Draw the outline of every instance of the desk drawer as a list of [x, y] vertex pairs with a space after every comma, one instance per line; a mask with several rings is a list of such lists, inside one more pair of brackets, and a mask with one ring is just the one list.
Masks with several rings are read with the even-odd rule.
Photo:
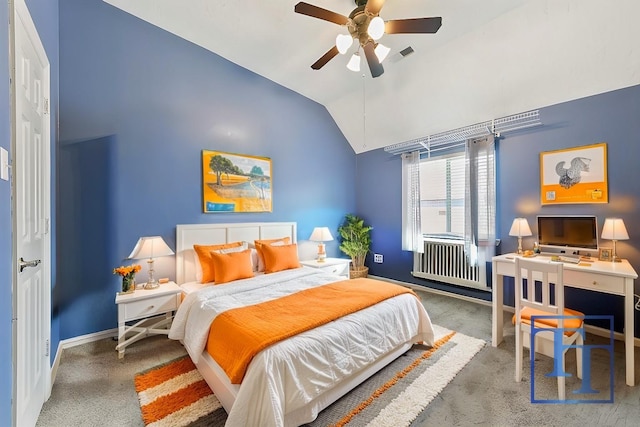
[[625, 279], [621, 277], [616, 277], [603, 274], [598, 274], [574, 271], [566, 269], [564, 271], [564, 281], [566, 286], [570, 286], [602, 292], [623, 295], [625, 294]]
[[175, 294], [171, 294], [127, 303], [124, 307], [125, 313], [125, 320], [127, 321], [145, 317], [147, 317], [172, 311], [177, 310], [177, 298]]

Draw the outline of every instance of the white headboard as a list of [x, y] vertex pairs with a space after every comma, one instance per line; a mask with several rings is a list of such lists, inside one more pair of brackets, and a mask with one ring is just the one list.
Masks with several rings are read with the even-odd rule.
[[176, 279], [178, 284], [195, 281], [196, 277], [195, 252], [193, 248], [193, 244], [206, 245], [221, 244], [239, 241], [246, 241], [251, 243], [255, 240], [280, 238], [286, 236], [290, 237], [292, 242], [296, 244], [297, 222], [261, 222], [259, 223], [238, 223], [216, 224], [185, 224], [176, 226]]

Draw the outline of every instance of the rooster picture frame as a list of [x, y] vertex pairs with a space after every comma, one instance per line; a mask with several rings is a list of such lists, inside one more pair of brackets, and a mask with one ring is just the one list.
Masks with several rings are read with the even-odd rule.
[[540, 154], [541, 205], [565, 204], [608, 203], [607, 158], [607, 146], [605, 142], [595, 144], [544, 152]]

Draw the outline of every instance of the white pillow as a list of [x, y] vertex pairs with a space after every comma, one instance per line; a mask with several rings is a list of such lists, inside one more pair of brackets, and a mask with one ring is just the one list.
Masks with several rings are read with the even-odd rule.
[[252, 269], [255, 273], [259, 271], [259, 259], [257, 251], [254, 246], [254, 248], [251, 248], [251, 257]]

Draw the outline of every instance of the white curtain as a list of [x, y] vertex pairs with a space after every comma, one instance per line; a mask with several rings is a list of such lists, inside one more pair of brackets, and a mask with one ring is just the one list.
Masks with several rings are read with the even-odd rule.
[[420, 154], [418, 150], [410, 153], [402, 153], [402, 250], [417, 252], [421, 253], [424, 251], [420, 212]]
[[495, 215], [496, 205], [495, 182], [495, 139], [491, 136], [468, 140], [466, 144], [465, 163], [466, 168], [465, 177], [466, 182], [465, 189], [465, 251], [472, 266], [489, 262], [495, 254]]

